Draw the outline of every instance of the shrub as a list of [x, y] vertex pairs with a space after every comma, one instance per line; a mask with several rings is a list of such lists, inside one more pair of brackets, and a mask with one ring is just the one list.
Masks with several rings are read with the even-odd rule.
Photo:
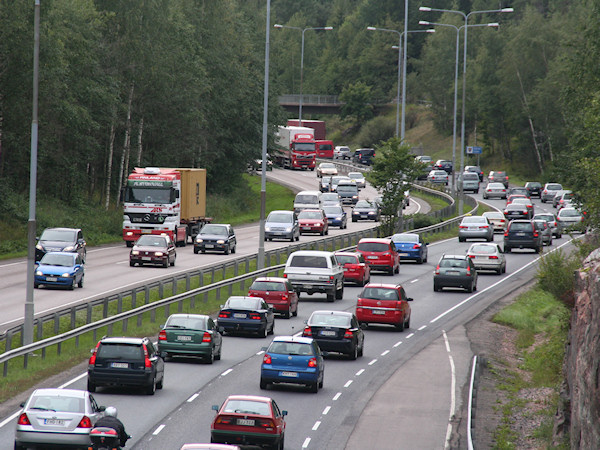
[[574, 255], [566, 256], [560, 249], [546, 254], [541, 258], [536, 275], [538, 286], [545, 291], [548, 292], [568, 305], [573, 305], [574, 297], [574, 271], [578, 269], [581, 263], [581, 259]]

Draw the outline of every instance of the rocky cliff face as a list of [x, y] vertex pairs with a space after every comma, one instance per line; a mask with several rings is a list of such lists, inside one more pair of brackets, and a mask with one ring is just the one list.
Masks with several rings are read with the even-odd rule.
[[584, 262], [583, 266], [575, 275], [575, 303], [571, 320], [571, 327], [564, 365], [565, 381], [561, 394], [563, 405], [555, 423], [555, 435], [558, 439], [565, 430], [569, 432], [572, 449], [600, 449], [600, 248], [591, 253]]

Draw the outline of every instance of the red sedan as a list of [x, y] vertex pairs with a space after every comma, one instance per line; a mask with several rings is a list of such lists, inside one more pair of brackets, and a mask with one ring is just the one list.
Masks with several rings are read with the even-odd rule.
[[368, 283], [358, 297], [356, 311], [356, 315], [360, 324], [387, 324], [394, 325], [399, 332], [410, 327], [411, 308], [408, 302], [414, 300], [407, 296], [405, 290], [401, 285]]
[[318, 233], [321, 235], [328, 235], [328, 221], [323, 209], [303, 209], [298, 215], [300, 234], [309, 233]]
[[361, 286], [363, 286], [370, 281], [370, 267], [366, 262], [363, 255], [361, 253], [349, 252], [335, 252], [336, 259], [344, 268], [344, 281], [353, 282]]
[[284, 318], [289, 319], [291, 315], [297, 316], [298, 312], [298, 295], [288, 279], [276, 277], [257, 277], [249, 288], [248, 296], [258, 297], [263, 298], [268, 305], [272, 306], [275, 313], [282, 314]]
[[213, 405], [211, 409], [218, 411], [211, 425], [211, 442], [229, 444], [268, 446], [272, 448], [283, 449], [286, 423], [284, 417], [288, 412], [280, 409], [274, 400], [268, 397], [244, 395], [230, 395], [221, 406]]
[[399, 273], [400, 265], [400, 258], [394, 244], [390, 238], [364, 238], [359, 241], [357, 248], [357, 251], [361, 253], [371, 268], [371, 270], [378, 270], [387, 271], [391, 276], [395, 273]]

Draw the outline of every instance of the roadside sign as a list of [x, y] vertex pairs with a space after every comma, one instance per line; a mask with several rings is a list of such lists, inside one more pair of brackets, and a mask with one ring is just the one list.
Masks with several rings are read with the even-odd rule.
[[478, 154], [476, 155], [482, 154], [482, 147], [478, 146], [467, 146], [466, 149], [466, 153], [469, 154]]

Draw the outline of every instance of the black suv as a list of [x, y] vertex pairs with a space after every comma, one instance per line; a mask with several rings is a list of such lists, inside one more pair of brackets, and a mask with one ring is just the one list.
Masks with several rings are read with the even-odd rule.
[[354, 162], [366, 165], [372, 165], [372, 160], [375, 156], [375, 150], [371, 148], [362, 148], [356, 150], [353, 156], [353, 160]]
[[514, 247], [515, 248], [524, 249], [524, 248], [533, 249], [539, 254], [543, 246], [542, 239], [542, 235], [536, 228], [532, 220], [511, 220], [504, 235], [504, 253], [510, 253]]
[[207, 251], [219, 251], [225, 253], [223, 254], [235, 253], [237, 244], [235, 233], [231, 225], [227, 224], [205, 224], [202, 228], [194, 240], [194, 253], [204, 253]]
[[449, 160], [437, 160], [434, 166], [434, 168], [441, 170], [443, 170], [450, 175], [452, 174], [453, 170], [453, 162]]
[[153, 395], [156, 389], [162, 389], [164, 378], [164, 359], [158, 352], [149, 338], [125, 337], [103, 337], [92, 351], [88, 366], [88, 372], [87, 391], [94, 392], [98, 386], [111, 386], [142, 387], [148, 395]]
[[539, 182], [526, 182], [524, 187], [526, 188], [529, 194], [529, 197], [536, 197], [541, 198], [541, 192], [543, 187], [541, 183]]
[[48, 252], [67, 252], [78, 253], [85, 264], [86, 256], [86, 241], [84, 240], [82, 230], [75, 228], [46, 228], [37, 240], [35, 252], [35, 261], [39, 262], [44, 255]]

